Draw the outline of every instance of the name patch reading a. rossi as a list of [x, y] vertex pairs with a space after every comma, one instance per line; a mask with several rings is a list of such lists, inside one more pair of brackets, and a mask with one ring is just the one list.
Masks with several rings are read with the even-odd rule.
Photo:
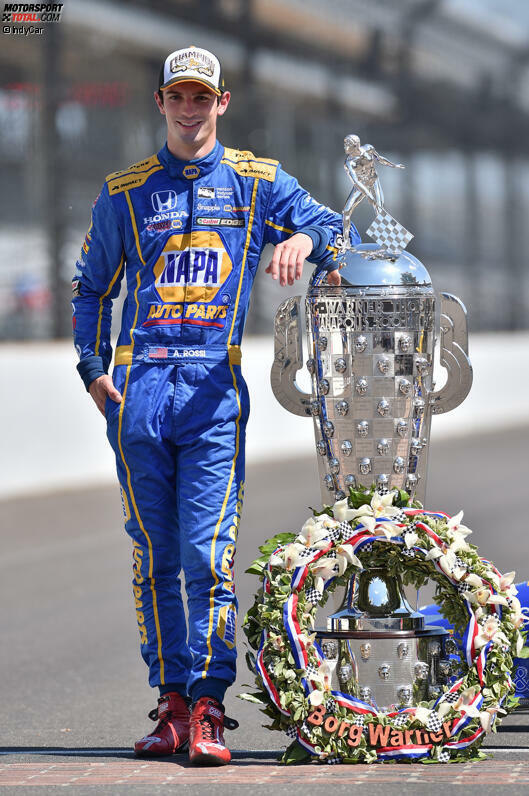
[[155, 288], [164, 303], [185, 303], [211, 302], [232, 273], [233, 265], [219, 234], [212, 230], [196, 231], [181, 235], [173, 235], [168, 239], [162, 252], [154, 266]]
[[[368, 724], [369, 743], [372, 747], [380, 749], [389, 747], [412, 746], [421, 746], [440, 743], [444, 737], [451, 738], [451, 729], [450, 722], [445, 722], [439, 732], [431, 732], [424, 730], [410, 730], [400, 731], [388, 725], [387, 726]], [[336, 735], [340, 738], [346, 737], [348, 746], [354, 747], [359, 745], [363, 732], [363, 726], [358, 726], [347, 720], [343, 720], [331, 715], [327, 715], [325, 706], [321, 705], [311, 712], [307, 719], [308, 723], [317, 726], [322, 726], [324, 731], [331, 736]]]
[[160, 346], [152, 346], [148, 348], [147, 356], [151, 360], [155, 359], [166, 360], [176, 359], [197, 358], [206, 358], [207, 354], [205, 349], [178, 349], [170, 347]]

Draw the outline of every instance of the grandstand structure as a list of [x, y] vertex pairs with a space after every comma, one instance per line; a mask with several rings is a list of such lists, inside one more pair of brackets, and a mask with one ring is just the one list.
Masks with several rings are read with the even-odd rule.
[[[279, 159], [318, 199], [341, 211], [349, 189], [343, 166], [343, 137], [354, 132], [387, 156], [406, 165], [404, 173], [386, 169], [382, 176], [387, 209], [416, 236], [409, 249], [425, 262], [438, 288], [461, 295], [469, 310], [472, 331], [528, 328], [529, 280], [525, 220], [529, 210], [529, 5], [523, 0], [150, 0], [67, 0], [61, 23], [48, 26], [41, 37], [3, 37], [0, 59], [0, 152], [1, 186], [0, 256], [4, 265], [0, 279], [0, 337], [60, 337], [69, 334], [69, 276], [88, 221], [89, 208], [106, 174], [155, 152], [163, 142], [164, 126], [151, 98], [162, 58], [173, 49], [193, 43], [214, 50], [221, 59], [234, 98], [219, 128], [222, 143]], [[284, 294], [260, 270], [248, 323], [249, 331], [269, 334], [274, 310]], [[31, 295], [31, 278], [38, 282], [43, 300], [23, 303], [24, 285]], [[369, 208], [359, 208], [356, 219], [362, 233], [370, 222]]]

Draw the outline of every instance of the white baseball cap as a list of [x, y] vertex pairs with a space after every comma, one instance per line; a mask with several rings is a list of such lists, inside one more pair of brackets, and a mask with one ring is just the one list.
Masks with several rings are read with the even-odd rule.
[[171, 52], [165, 60], [160, 71], [159, 84], [159, 90], [164, 90], [180, 82], [197, 82], [206, 86], [219, 96], [224, 92], [224, 83], [221, 66], [217, 57], [209, 51], [193, 46]]

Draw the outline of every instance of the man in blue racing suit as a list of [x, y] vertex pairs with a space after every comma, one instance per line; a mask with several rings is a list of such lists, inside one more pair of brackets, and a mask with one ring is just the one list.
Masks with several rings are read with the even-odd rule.
[[[195, 46], [172, 52], [163, 64], [155, 100], [167, 123], [167, 144], [156, 154], [108, 177], [92, 209], [92, 221], [82, 248], [73, 285], [73, 321], [75, 345], [81, 360], [77, 367], [88, 391], [107, 420], [107, 435], [115, 452], [127, 532], [133, 542], [133, 588], [142, 655], [149, 668], [149, 684], [161, 690], [157, 709], [150, 714], [158, 723], [154, 731], [136, 743], [135, 752], [141, 755], [173, 754], [189, 744], [192, 763], [217, 766], [231, 760], [221, 732], [233, 722], [224, 716], [223, 695], [235, 678], [235, 632], [237, 604], [234, 592], [233, 565], [243, 500], [245, 427], [249, 411], [248, 391], [241, 375], [240, 344], [252, 286], [262, 250], [267, 242], [276, 245], [267, 271], [283, 285], [300, 278], [305, 258], [329, 270], [329, 282], [339, 284], [333, 249], [334, 237], [341, 232], [341, 216], [316, 202], [275, 160], [224, 147], [216, 139], [216, 121], [227, 109], [231, 94], [224, 90], [219, 60], [211, 53]], [[118, 296], [123, 275], [128, 285], [112, 378], [107, 375], [112, 355], [110, 336], [112, 300]], [[185, 620], [178, 574], [184, 569], [189, 618]]]

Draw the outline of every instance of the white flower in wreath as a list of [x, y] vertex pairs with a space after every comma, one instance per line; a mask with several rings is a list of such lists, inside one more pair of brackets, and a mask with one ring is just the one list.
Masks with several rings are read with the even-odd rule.
[[308, 700], [312, 706], [316, 707], [322, 704], [324, 700], [324, 695], [323, 691], [317, 689], [312, 691], [309, 695]]
[[[354, 509], [348, 509], [347, 498], [335, 503], [333, 509], [333, 513], [336, 519], [340, 521], [356, 521], [356, 523], [361, 523], [372, 533], [374, 533], [378, 517], [384, 517], [390, 519], [399, 513], [400, 509], [392, 505], [396, 493], [392, 492], [385, 495], [379, 495], [376, 491], [372, 497], [369, 505], [365, 503], [358, 508]], [[399, 533], [397, 528], [391, 524], [383, 523], [378, 523], [378, 526], [385, 534], [388, 538]]]
[[415, 711], [414, 718], [421, 723], [426, 726], [432, 710], [424, 707], [418, 706]]
[[301, 544], [305, 547], [310, 547], [317, 550], [326, 547], [329, 541], [328, 529], [339, 524], [338, 522], [326, 516], [325, 518], [321, 517], [317, 518], [311, 517], [304, 523], [300, 533], [296, 538], [296, 542]]
[[314, 588], [318, 591], [323, 592], [325, 583], [327, 581], [337, 574], [335, 568], [338, 563], [338, 572], [339, 570], [339, 565], [336, 558], [321, 557], [312, 568], [312, 572], [314, 580]]
[[308, 674], [306, 669], [305, 672], [305, 676], [309, 678], [313, 682], [321, 686], [321, 688], [316, 690], [326, 693], [330, 692], [332, 685], [332, 678], [334, 670], [337, 665], [337, 661], [322, 660], [316, 674]]
[[482, 587], [470, 592], [464, 592], [463, 597], [472, 604], [476, 604], [482, 606], [494, 604], [498, 604], [508, 606], [507, 600], [503, 596], [498, 594], [494, 595], [489, 587], [483, 585]]
[[498, 576], [495, 572], [491, 571], [487, 574], [489, 579], [497, 591], [502, 592], [509, 598], [509, 606], [514, 613], [519, 613], [521, 610], [521, 606], [519, 601], [516, 596], [518, 591], [513, 582], [516, 575], [514, 571]]
[[496, 644], [509, 644], [509, 641], [503, 632], [499, 630], [499, 620], [495, 617], [492, 616], [487, 618], [483, 625], [480, 626], [480, 630], [475, 639], [475, 645], [477, 649], [481, 648], [491, 641]]
[[345, 571], [348, 565], [353, 565], [361, 569], [363, 564], [361, 562], [354, 553], [354, 549], [352, 545], [348, 544], [343, 544], [335, 548], [337, 556], [336, 561], [339, 568], [339, 575], [342, 575]]
[[410, 549], [418, 542], [419, 538], [418, 534], [414, 531], [409, 530], [404, 536], [405, 546]]
[[285, 549], [283, 553], [284, 565], [287, 571], [291, 571], [302, 564], [307, 562], [301, 555], [301, 551], [305, 551], [305, 546], [296, 542], [291, 542]]
[[[463, 517], [463, 512], [462, 510], [452, 517], [448, 519], [446, 535], [450, 540], [455, 541], [463, 540], [468, 535], [472, 534], [472, 530], [461, 524], [461, 520]], [[469, 549], [467, 544], [466, 547], [460, 549]]]
[[454, 709], [460, 713], [464, 713], [473, 718], [478, 718], [480, 711], [475, 706], [471, 704], [474, 699], [480, 690], [479, 686], [472, 686], [462, 692], [456, 703], [454, 703]]
[[488, 707], [485, 711], [481, 711], [479, 715], [481, 725], [487, 734], [491, 731], [493, 722], [495, 718], [498, 713], [506, 714], [508, 712], [504, 710], [498, 705]]
[[269, 561], [270, 566], [274, 566], [282, 568], [285, 568], [284, 551], [283, 549], [275, 552], [270, 556]]
[[457, 557], [454, 551], [448, 548], [444, 552], [439, 546], [435, 545], [426, 554], [426, 560], [437, 560], [437, 562], [442, 571], [449, 577], [457, 581], [463, 579], [466, 573], [466, 570], [458, 565], [457, 561]]

